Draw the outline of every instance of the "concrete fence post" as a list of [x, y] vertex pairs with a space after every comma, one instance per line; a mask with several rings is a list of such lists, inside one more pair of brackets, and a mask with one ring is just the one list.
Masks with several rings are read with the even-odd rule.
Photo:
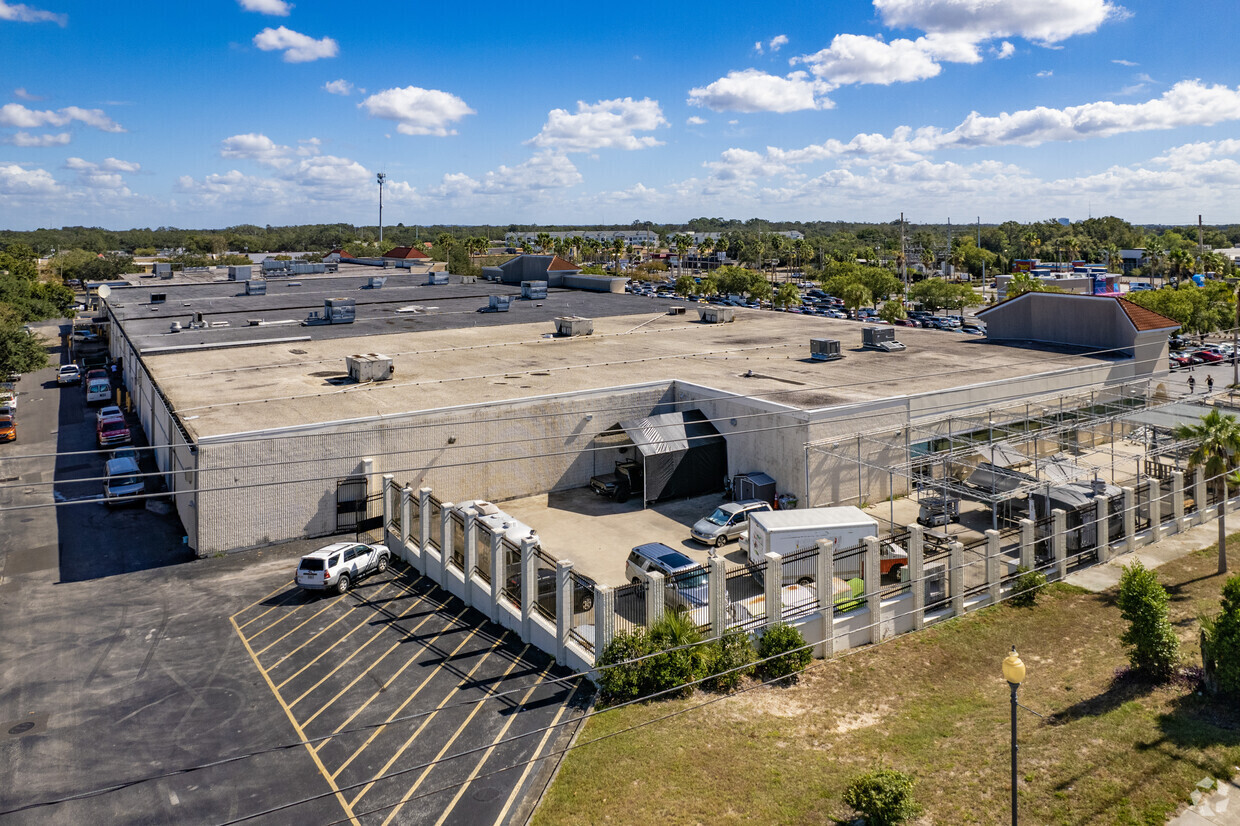
[[912, 622], [913, 630], [920, 630], [924, 625], [925, 603], [924, 562], [924, 533], [921, 525], [913, 524], [907, 527], [909, 532], [908, 553], [908, 579], [912, 592]]
[[713, 557], [708, 560], [708, 611], [711, 630], [710, 635], [713, 639], [721, 637], [727, 629], [728, 611], [728, 598], [726, 588], [726, 560], [721, 557]]
[[413, 488], [407, 484], [400, 492], [400, 515], [401, 526], [400, 533], [401, 555], [408, 564], [412, 565], [415, 558], [421, 555], [410, 548], [411, 527], [413, 519]]
[[820, 643], [815, 650], [815, 656], [823, 659], [830, 658], [834, 653], [834, 544], [831, 540], [821, 539], [816, 542], [818, 549], [816, 561], [816, 581], [818, 593], [818, 608], [821, 616]]
[[766, 562], [764, 607], [767, 627], [775, 623], [782, 622], [782, 594], [783, 572], [782, 559], [781, 555], [775, 552], [770, 552], [765, 555]]
[[446, 588], [449, 563], [453, 555], [454, 534], [451, 513], [453, 503], [444, 501], [441, 505], [440, 523], [439, 528], [441, 532], [440, 537], [441, 558], [440, 563], [440, 585]]
[[426, 550], [429, 546], [432, 527], [431, 522], [431, 505], [430, 501], [433, 490], [428, 487], [423, 487], [418, 490], [419, 526], [418, 544], [423, 563], [423, 572], [426, 573]]
[[1030, 570], [1034, 569], [1036, 565], [1035, 524], [1033, 520], [1023, 517], [1019, 522], [1020, 550], [1020, 565]]
[[1054, 574], [1053, 579], [1062, 580], [1067, 576], [1067, 516], [1066, 511], [1059, 509], [1052, 509], [1052, 547], [1054, 562]]
[[986, 573], [987, 587], [990, 604], [994, 605], [1000, 602], [1002, 577], [1000, 571], [1000, 532], [989, 528], [985, 531], [986, 543]]
[[470, 513], [464, 515], [464, 523], [462, 557], [462, 572], [465, 585], [466, 603], [472, 605], [470, 582], [478, 563], [477, 536], [480, 527], [474, 514]]
[[1196, 525], [1203, 524], [1206, 520], [1206, 513], [1208, 498], [1206, 488], [1204, 467], [1198, 466], [1194, 471], [1192, 495], [1195, 503], [1195, 508], [1192, 523]]
[[1104, 495], [1099, 495], [1094, 498], [1095, 504], [1095, 515], [1096, 558], [1099, 564], [1105, 563], [1110, 557], [1110, 532], [1109, 499]]
[[950, 542], [949, 547], [949, 564], [950, 600], [954, 616], [962, 616], [964, 612], [964, 591], [963, 544], [959, 542]]
[[537, 596], [537, 542], [531, 538], [524, 538], [521, 543], [521, 558], [520, 605], [523, 640], [528, 643], [532, 641], [532, 630], [534, 606]]
[[615, 594], [612, 586], [602, 585], [595, 585], [594, 617], [595, 633], [595, 662], [610, 644], [615, 637]]
[[490, 572], [490, 585], [491, 617], [493, 622], [500, 623], [500, 602], [508, 576], [507, 561], [503, 545], [503, 535], [498, 533], [492, 533], [490, 548], [491, 559]]
[[1172, 475], [1172, 510], [1174, 518], [1175, 533], [1185, 530], [1184, 475], [1183, 471], [1174, 471]]
[[389, 522], [397, 514], [395, 497], [393, 496], [395, 488], [393, 484], [394, 480], [394, 474], [383, 474], [381, 478], [382, 491], [383, 495], [382, 501], [383, 507], [383, 524], [385, 532]]
[[864, 537], [865, 557], [863, 575], [866, 603], [869, 610], [870, 626], [870, 639], [872, 643], [879, 643], [882, 639], [881, 572], [880, 557], [880, 546], [878, 537]]
[[662, 618], [665, 611], [665, 580], [662, 573], [655, 571], [651, 571], [646, 574], [646, 581], [647, 589], [645, 602], [646, 606], [646, 627], [649, 628]]
[[1162, 499], [1161, 481], [1150, 477], [1147, 482], [1149, 518], [1150, 529], [1149, 542], [1154, 543], [1160, 541], [1162, 534], [1162, 515], [1161, 511]]
[[567, 645], [573, 621], [573, 610], [572, 597], [573, 593], [572, 562], [568, 560], [558, 560], [556, 564], [556, 615], [557, 637], [557, 662], [562, 663], [567, 663]]
[[1125, 552], [1130, 553], [1136, 550], [1136, 490], [1132, 487], [1122, 487], [1122, 503], [1123, 539]]

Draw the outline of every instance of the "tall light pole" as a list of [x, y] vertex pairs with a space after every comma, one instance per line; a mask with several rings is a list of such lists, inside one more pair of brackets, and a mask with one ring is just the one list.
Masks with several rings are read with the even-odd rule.
[[383, 188], [386, 178], [386, 174], [380, 171], [377, 175], [377, 181], [379, 188], [379, 242], [382, 246], [383, 238], [383, 221], [382, 217], [383, 201], [382, 203]]
[[1002, 672], [1010, 687], [1011, 693], [1011, 818], [1012, 826], [1017, 826], [1018, 819], [1017, 798], [1017, 756], [1018, 752], [1017, 735], [1017, 691], [1025, 676], [1025, 667], [1013, 644], [1010, 654], [1004, 660], [1002, 664]]

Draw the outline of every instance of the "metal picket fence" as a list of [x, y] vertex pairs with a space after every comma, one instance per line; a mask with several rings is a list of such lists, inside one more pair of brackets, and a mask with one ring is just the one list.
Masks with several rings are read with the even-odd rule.
[[645, 626], [645, 604], [647, 584], [644, 580], [619, 587], [614, 590], [615, 622], [615, 630], [617, 634], [624, 632], [631, 633]]

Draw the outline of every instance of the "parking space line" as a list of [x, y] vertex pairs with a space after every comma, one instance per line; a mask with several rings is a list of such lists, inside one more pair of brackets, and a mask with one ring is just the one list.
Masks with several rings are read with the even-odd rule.
[[[271, 666], [273, 670], [290, 657], [314, 641], [366, 603], [362, 602], [348, 610], [326, 627], [286, 654]], [[278, 684], [276, 688], [281, 688], [314, 664], [350, 635], [365, 625], [356, 626], [292, 675]], [[395, 581], [394, 580], [387, 583], [375, 592], [375, 597]]]
[[433, 712], [426, 716], [401, 747], [391, 756], [387, 762], [377, 773], [374, 779], [361, 789], [357, 795], [349, 802], [350, 807], [354, 806], [396, 762], [442, 709], [460, 691], [461, 685], [470, 680], [475, 672], [489, 656], [502, 647], [503, 640], [509, 633], [506, 629], [495, 642], [477, 661], [466, 675], [465, 679], [444, 696]]
[[[289, 706], [294, 706], [314, 691], [328, 679], [333, 676], [374, 641], [384, 636], [387, 631], [387, 627], [380, 627], [372, 636], [359, 646], [308, 689], [291, 702]], [[367, 625], [371, 621], [367, 620], [356, 626], [339, 640], [322, 653], [325, 654], [353, 633]], [[416, 607], [421, 598], [414, 600], [396, 619], [402, 618]]]
[[459, 785], [457, 792], [445, 808], [433, 826], [442, 826], [496, 748], [496, 744], [503, 740], [512, 724], [517, 718], [519, 713], [529, 701], [535, 690], [542, 686], [547, 675], [554, 664], [554, 660], [549, 660], [546, 666], [522, 697], [520, 701], [493, 740], [492, 745], [483, 752], [479, 761], [471, 771], [465, 781]]
[[[263, 667], [234, 619], [230, 617], [230, 622], [240, 637], [246, 650], [286, 714], [298, 737], [303, 743], [307, 739], [302, 728], [298, 723], [291, 709], [281, 698], [268, 673]], [[354, 826], [361, 826], [357, 818], [333, 779], [327, 772], [318, 755], [306, 742], [305, 744], [307, 751], [316, 767], [325, 779], [348, 818], [350, 823]]]
[[298, 596], [303, 592], [298, 589], [295, 590], [262, 613], [239, 626], [239, 631], [278, 608], [288, 604], [291, 600], [290, 598]]
[[[465, 719], [453, 734], [445, 742], [433, 759], [432, 765], [426, 766], [413, 784], [405, 793], [380, 826], [387, 826], [397, 815], [403, 806], [418, 789], [435, 766], [471, 722], [476, 714], [483, 708], [484, 702], [477, 702]], [[485, 693], [484, 697], [495, 694], [502, 683], [522, 659], [531, 646], [527, 644], [513, 660], [505, 671], [492, 685], [490, 690]], [[453, 690], [454, 695], [457, 689]]]
[[[325, 606], [305, 620], [298, 624], [292, 629], [255, 653], [260, 656], [273, 646], [290, 635], [321, 614], [338, 603], [346, 595], [338, 595], [335, 599], [328, 601]], [[252, 642], [260, 635], [284, 620], [280, 619], [252, 635], [249, 639]], [[285, 616], [292, 616], [291, 613]]]
[[524, 785], [529, 774], [538, 761], [539, 757], [552, 733], [556, 731], [561, 717], [571, 704], [573, 698], [583, 683], [579, 681], [566, 702], [561, 705], [551, 723], [543, 735], [531, 758], [525, 765], [520, 777], [514, 786], [503, 807], [493, 822], [492, 826], [498, 826], [503, 823]]
[[290, 579], [262, 597], [237, 611], [232, 616], [234, 619], [255, 606], [261, 604], [264, 600], [268, 599], [280, 591], [294, 584], [295, 580]]
[[[377, 727], [366, 741], [350, 755], [332, 776], [337, 777], [385, 730], [390, 723], [400, 715], [408, 704], [412, 702], [430, 681], [472, 638], [478, 632], [479, 628], [475, 626], [465, 637], [452, 652], [427, 674], [419, 684], [400, 705], [388, 717], [383, 724]], [[367, 788], [374, 783], [371, 781]]]
[[[392, 652], [401, 646], [427, 622], [436, 617], [436, 614], [430, 613], [409, 630], [400, 629], [404, 632], [393, 644], [326, 703], [321, 704], [320, 708], [304, 722], [308, 727], [321, 713], [330, 707], [342, 696], [348, 692], [373, 669], [377, 666]], [[389, 680], [364, 703], [357, 708], [343, 724], [332, 733], [334, 734], [342, 728], [384, 691], [391, 680]], [[426, 598], [424, 594], [396, 619], [401, 619]], [[398, 676], [412, 660], [409, 660], [393, 677]], [[323, 740], [315, 749], [320, 749], [329, 741]], [[371, 641], [378, 638], [377, 634]]]

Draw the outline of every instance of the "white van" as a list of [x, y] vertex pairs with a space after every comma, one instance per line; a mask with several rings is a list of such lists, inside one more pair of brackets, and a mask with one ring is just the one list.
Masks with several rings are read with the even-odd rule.
[[106, 474], [104, 485], [104, 503], [110, 506], [124, 504], [134, 501], [133, 497], [139, 496], [145, 492], [143, 479], [139, 474], [139, 467], [132, 458], [118, 458], [107, 461], [105, 466]]
[[112, 388], [110, 380], [107, 378], [97, 379], [88, 380], [86, 390], [86, 399], [87, 403], [109, 402], [112, 398]]

